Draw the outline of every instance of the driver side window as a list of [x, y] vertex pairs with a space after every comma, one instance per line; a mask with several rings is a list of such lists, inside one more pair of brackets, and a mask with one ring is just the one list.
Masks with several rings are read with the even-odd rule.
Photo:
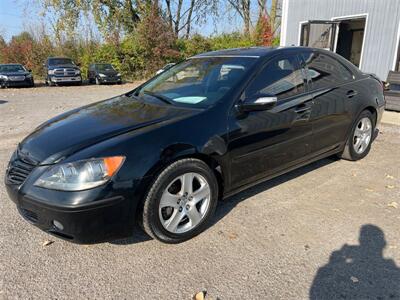
[[276, 96], [279, 100], [287, 98], [304, 92], [304, 80], [296, 55], [287, 56], [276, 58], [269, 62], [245, 90], [245, 94], [246, 98], [256, 98], [262, 96]]

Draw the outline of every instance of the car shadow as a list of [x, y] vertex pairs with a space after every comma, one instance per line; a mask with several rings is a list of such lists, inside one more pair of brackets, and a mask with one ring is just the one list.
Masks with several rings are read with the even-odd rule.
[[[211, 223], [208, 228], [216, 224], [234, 208], [239, 203], [244, 200], [262, 192], [263, 192], [280, 184], [294, 179], [307, 173], [330, 164], [338, 160], [336, 157], [329, 157], [310, 164], [277, 177], [256, 185], [230, 197], [218, 202], [216, 212], [212, 219]], [[120, 245], [128, 245], [146, 241], [152, 238], [143, 232], [139, 226], [135, 226], [133, 236], [128, 238], [111, 242], [111, 244]]]
[[210, 226], [212, 226], [217, 223], [223, 218], [237, 205], [242, 201], [254, 196], [265, 191], [288, 181], [292, 180], [305, 174], [330, 164], [339, 160], [339, 159], [333, 156], [315, 162], [287, 173], [266, 181], [256, 185], [241, 192], [225, 199], [219, 202], [217, 208], [215, 215], [212, 222]]
[[382, 254], [386, 244], [383, 230], [374, 225], [368, 224], [362, 226], [360, 230], [359, 241], [359, 245], [350, 245], [344, 244], [340, 250], [332, 252], [328, 263], [319, 269], [313, 281], [310, 291], [310, 300], [325, 299], [400, 299], [400, 270], [392, 259], [385, 259]]
[[152, 238], [145, 233], [138, 225], [135, 225], [135, 227], [133, 231], [133, 235], [130, 237], [109, 242], [110, 244], [117, 245], [122, 245], [120, 246], [135, 244], [151, 240]]

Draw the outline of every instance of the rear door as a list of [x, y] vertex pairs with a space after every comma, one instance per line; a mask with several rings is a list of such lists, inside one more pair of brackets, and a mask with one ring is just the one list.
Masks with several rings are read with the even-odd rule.
[[339, 147], [345, 142], [348, 129], [351, 125], [352, 118], [351, 107], [354, 101], [357, 101], [358, 95], [357, 87], [354, 84], [354, 76], [350, 70], [339, 61], [329, 54], [323, 52], [317, 51], [304, 51], [302, 56], [304, 60], [303, 63], [309, 84], [313, 97], [314, 105], [311, 115], [311, 119], [313, 131], [313, 143], [312, 152], [317, 154], [329, 151]]
[[307, 158], [311, 151], [312, 137], [312, 125], [310, 121], [312, 106], [312, 96], [306, 88], [304, 74], [300, 66], [298, 55], [293, 53], [282, 55], [272, 58], [258, 74], [245, 90], [242, 96], [242, 102], [259, 94], [274, 96], [278, 99], [275, 107], [269, 110], [261, 111], [254, 111], [242, 114], [231, 114], [229, 124], [229, 146], [231, 158], [231, 181], [232, 189], [278, 172]]

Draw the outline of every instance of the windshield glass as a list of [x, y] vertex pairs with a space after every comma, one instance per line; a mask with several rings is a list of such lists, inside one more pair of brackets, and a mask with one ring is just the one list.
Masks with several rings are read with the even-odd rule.
[[201, 58], [193, 58], [183, 62], [169, 69], [143, 86], [135, 95], [141, 97], [155, 97], [173, 104], [181, 104], [185, 106], [200, 108], [204, 108], [212, 105], [220, 99], [236, 85], [246, 72], [257, 60], [256, 58], [244, 57], [203, 57]]
[[52, 65], [58, 65], [69, 64], [73, 64], [73, 61], [71, 59], [67, 58], [52, 58], [54, 59], [49, 59], [49, 63], [47, 64]]
[[96, 70], [101, 71], [99, 72], [104, 71], [110, 71], [114, 70], [113, 66], [110, 64], [96, 64], [95, 66]]
[[26, 72], [25, 68], [21, 65], [0, 65], [0, 72]]

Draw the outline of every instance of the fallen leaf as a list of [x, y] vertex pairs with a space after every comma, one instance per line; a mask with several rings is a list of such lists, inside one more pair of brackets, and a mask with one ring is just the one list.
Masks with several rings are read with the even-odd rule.
[[310, 249], [310, 246], [309, 245], [305, 245], [304, 248], [306, 251]]
[[42, 245], [43, 246], [48, 246], [52, 244], [53, 243], [55, 242], [50, 240], [45, 240]]
[[390, 189], [394, 189], [396, 187], [392, 185], [387, 185], [386, 188]]
[[230, 233], [229, 235], [228, 233], [228, 238], [232, 240], [237, 238], [238, 236], [238, 234], [234, 233]]
[[352, 173], [353, 178], [354, 177], [357, 177], [357, 174], [356, 173]]
[[197, 293], [193, 296], [193, 300], [204, 300], [205, 298], [205, 293], [206, 292], [202, 291]]
[[369, 192], [374, 192], [374, 190], [369, 188], [364, 189]]
[[397, 209], [398, 207], [398, 203], [393, 201], [394, 202], [389, 203], [388, 206], [389, 207], [391, 207]]
[[394, 179], [394, 176], [388, 174], [387, 173], [386, 178], [390, 179]]
[[351, 276], [350, 279], [351, 279], [353, 283], [355, 283], [359, 282], [359, 279], [357, 277]]

